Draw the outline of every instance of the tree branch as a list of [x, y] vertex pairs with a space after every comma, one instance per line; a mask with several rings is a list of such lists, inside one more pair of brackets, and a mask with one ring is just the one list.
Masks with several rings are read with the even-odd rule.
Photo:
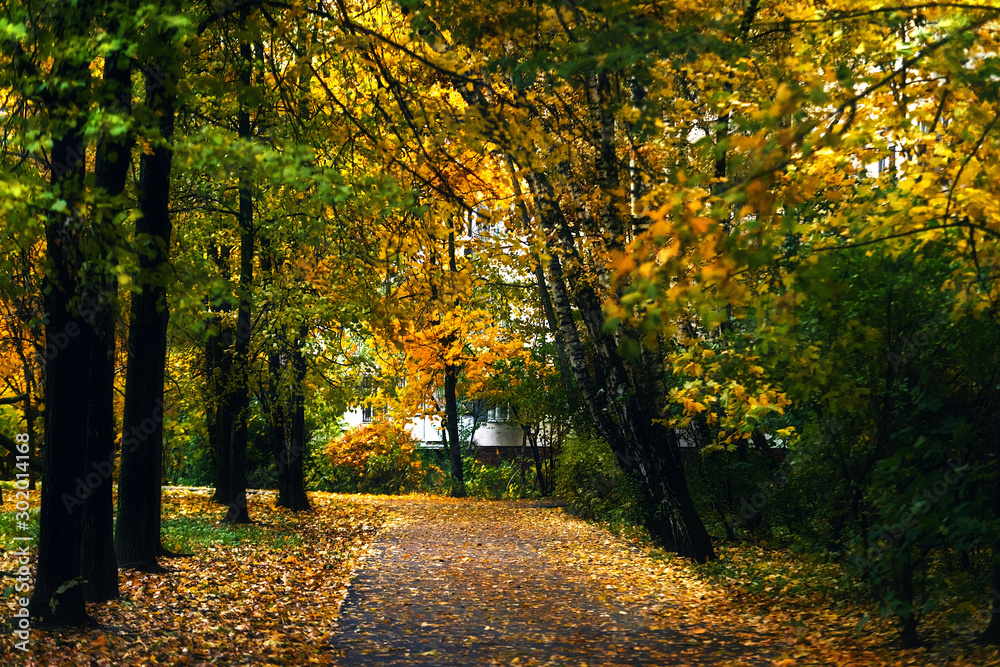
[[0, 398], [0, 405], [7, 405], [12, 404], [26, 400], [29, 394], [23, 393], [16, 396]]

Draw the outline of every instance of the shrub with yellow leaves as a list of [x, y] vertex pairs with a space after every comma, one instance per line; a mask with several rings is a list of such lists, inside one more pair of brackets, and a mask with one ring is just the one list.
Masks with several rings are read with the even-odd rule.
[[402, 493], [414, 490], [420, 486], [429, 471], [425, 469], [416, 450], [417, 440], [400, 424], [384, 418], [352, 430], [329, 442], [326, 451], [335, 472], [337, 490], [366, 493], [387, 494]]

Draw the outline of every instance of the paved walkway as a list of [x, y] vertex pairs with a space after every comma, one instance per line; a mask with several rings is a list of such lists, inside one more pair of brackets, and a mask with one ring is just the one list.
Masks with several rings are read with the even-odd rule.
[[558, 555], [573, 539], [591, 538], [600, 531], [573, 533], [579, 522], [568, 521], [558, 509], [525, 503], [494, 503], [440, 499], [387, 498], [379, 501], [390, 511], [390, 519], [345, 600], [333, 642], [345, 665], [660, 665], [771, 664], [769, 659], [744, 661], [753, 649], [743, 649], [737, 636], [713, 631], [708, 639], [704, 627], [664, 624], [653, 617], [670, 616], [671, 604], [636, 604], [634, 596], [623, 596], [572, 560]]

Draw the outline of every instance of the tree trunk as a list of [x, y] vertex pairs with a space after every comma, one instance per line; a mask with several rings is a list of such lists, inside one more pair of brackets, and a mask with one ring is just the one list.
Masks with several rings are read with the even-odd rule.
[[[239, 289], [239, 302], [234, 352], [234, 371], [233, 376], [237, 383], [233, 392], [233, 433], [231, 445], [229, 479], [229, 510], [223, 521], [227, 523], [250, 523], [246, 492], [246, 457], [248, 441], [249, 401], [249, 346], [251, 331], [251, 297], [255, 248], [252, 179], [248, 166], [240, 171], [239, 182], [240, 268]], [[240, 42], [241, 68], [241, 80], [244, 92], [251, 84], [253, 55], [250, 42]], [[238, 120], [238, 132], [241, 139], [252, 138], [249, 111], [245, 104], [241, 103]]]
[[[301, 324], [291, 352], [292, 368], [292, 390], [286, 419], [290, 421], [285, 455], [286, 469], [286, 483], [288, 487], [288, 502], [285, 506], [294, 511], [311, 511], [311, 507], [305, 487], [304, 470], [304, 460], [307, 444], [305, 425], [305, 397], [307, 368], [304, 348], [309, 332], [307, 324]], [[309, 82], [311, 78], [311, 68], [303, 67], [300, 72], [299, 81], [300, 94], [298, 112], [299, 121], [304, 125], [309, 116]], [[281, 471], [279, 467], [279, 486]]]
[[901, 586], [900, 593], [903, 610], [900, 615], [901, 629], [901, 641], [904, 648], [916, 648], [919, 644], [917, 629], [918, 622], [914, 607], [913, 565], [911, 552], [909, 546], [903, 546], [901, 570]]
[[241, 223], [241, 293], [237, 321], [231, 377], [236, 383], [231, 389], [231, 420], [232, 427], [229, 445], [228, 496], [228, 511], [223, 521], [227, 523], [250, 523], [246, 492], [246, 457], [248, 442], [249, 396], [249, 344], [251, 323], [250, 318], [250, 283], [252, 279], [253, 243], [252, 231], [243, 226], [247, 215], [252, 225], [252, 213], [247, 213], [247, 207], [251, 206], [248, 190], [241, 187], [240, 197]]
[[[220, 326], [219, 317], [210, 314], [209, 319], [208, 333], [204, 340], [202, 373], [205, 379], [205, 383], [202, 398], [204, 406], [208, 447], [213, 475], [213, 483], [218, 489], [218, 444], [217, 419], [220, 391], [220, 384], [217, 371], [221, 358], [218, 327]], [[209, 313], [213, 307], [208, 303]]]
[[294, 511], [310, 511], [311, 507], [305, 490], [304, 471], [304, 457], [306, 446], [305, 419], [305, 384], [307, 367], [304, 347], [308, 334], [308, 328], [303, 325], [300, 329], [292, 351], [292, 363], [293, 377], [290, 439], [288, 443], [288, 460], [290, 492], [290, 508]]
[[536, 478], [538, 482], [539, 492], [542, 497], [546, 497], [550, 494], [542, 458], [540, 454], [537, 439], [537, 430], [533, 430], [530, 425], [522, 425], [524, 432], [524, 440], [530, 447], [536, 471]]
[[308, 334], [308, 329], [302, 325], [291, 351], [292, 369], [291, 386], [287, 401], [276, 405], [275, 409], [281, 417], [282, 428], [274, 433], [273, 447], [278, 474], [279, 494], [278, 505], [296, 511], [310, 511], [311, 507], [305, 490], [304, 469], [304, 458], [306, 442], [305, 425], [305, 403], [304, 398], [306, 370], [306, 359], [302, 348]]
[[282, 398], [280, 389], [284, 375], [284, 355], [279, 352], [271, 352], [268, 358], [268, 413], [267, 418], [269, 438], [277, 473], [278, 497], [276, 504], [279, 507], [291, 508], [288, 450], [286, 444], [290, 438], [290, 433], [286, 418], [285, 402]]
[[540, 261], [535, 264], [535, 271], [536, 285], [546, 318], [549, 329], [555, 339], [558, 364], [560, 371], [560, 376], [566, 396], [569, 409], [571, 413], [576, 414], [579, 408], [576, 393], [573, 388], [572, 373], [567, 356], [565, 344], [552, 303], [546, 283], [544, 270]]
[[[570, 412], [575, 414], [578, 410], [578, 403], [572, 382], [572, 373], [568, 360], [565, 342], [552, 303], [546, 284], [544, 269], [539, 257], [535, 263], [535, 275], [537, 289], [549, 329], [555, 340], [560, 376], [565, 391]], [[505, 160], [515, 196], [523, 227], [526, 232], [531, 229], [530, 215], [524, 202], [521, 185], [516, 173], [512, 158], [508, 155]]]
[[230, 477], [234, 407], [233, 356], [233, 332], [231, 327], [225, 326], [219, 334], [216, 348], [218, 363], [216, 370], [217, 406], [215, 417], [216, 448], [215, 491], [210, 500], [228, 506], [230, 502]]
[[[113, 266], [103, 267], [104, 273], [92, 304], [92, 321], [96, 334], [95, 344], [91, 352], [85, 471], [89, 478], [95, 474], [101, 478], [83, 505], [83, 541], [81, 555], [81, 572], [85, 579], [84, 592], [87, 601], [104, 601], [118, 598], [118, 571], [114, 546], [112, 481], [114, 462], [115, 427], [114, 397], [117, 297], [117, 280], [112, 272]], [[101, 245], [110, 249], [118, 244], [117, 223], [124, 210], [115, 200], [124, 194], [133, 140], [130, 134], [102, 137], [98, 143], [95, 162], [95, 187], [111, 200], [95, 213], [94, 231], [108, 240]], [[124, 54], [116, 51], [105, 59], [103, 101], [104, 108], [129, 113], [131, 108], [131, 60]]]
[[172, 226], [168, 208], [172, 150], [170, 146], [174, 123], [175, 94], [172, 88], [151, 76], [146, 76], [146, 104], [158, 116], [160, 137], [156, 139], [151, 153], [143, 153], [140, 159], [139, 207], [142, 215], [136, 224], [136, 244], [140, 247], [139, 272], [132, 295], [129, 332], [117, 522], [115, 528], [115, 547], [120, 567], [133, 567], [153, 571], [162, 571], [157, 562], [160, 552], [160, 499], [161, 485], [165, 363], [167, 346], [166, 335], [169, 316], [166, 287], [169, 282], [169, 251]]
[[449, 363], [445, 369], [445, 403], [447, 443], [451, 464], [451, 496], [458, 498], [466, 496], [462, 466], [462, 458], [459, 438], [457, 394], [458, 367]]
[[469, 436], [469, 452], [474, 454], [476, 449], [475, 440], [475, 436], [478, 430], [480, 421], [478, 415], [473, 415], [473, 421]]
[[[274, 350], [269, 353], [267, 382], [262, 403], [266, 416], [268, 437], [277, 475], [278, 496], [275, 507], [292, 508], [289, 451], [289, 445], [292, 435], [289, 415], [293, 412], [292, 398], [286, 389], [289, 384], [287, 368], [290, 356], [286, 334], [286, 325], [280, 322], [271, 335], [279, 340]], [[274, 251], [270, 239], [264, 236], [261, 240], [261, 272], [267, 283], [267, 291], [275, 292], [279, 289], [275, 281], [278, 267], [282, 265], [282, 259]]]
[[87, 601], [99, 602], [118, 598], [118, 567], [114, 545], [112, 480], [114, 471], [115, 420], [113, 398], [115, 371], [114, 367], [115, 333], [110, 313], [102, 313], [98, 316], [107, 323], [96, 323], [100, 328], [91, 351], [86, 450], [84, 466], [88, 486], [91, 490], [82, 507], [81, 575], [85, 579], [84, 594]]
[[[87, 424], [88, 411], [86, 397], [90, 388], [88, 375], [93, 332], [71, 303], [79, 294], [78, 276], [83, 275], [83, 253], [84, 225], [77, 215], [82, 204], [85, 167], [83, 136], [85, 122], [64, 123], [62, 133], [53, 136], [50, 183], [51, 191], [68, 205], [62, 213], [51, 211], [44, 224], [49, 267], [44, 278], [45, 331], [47, 348], [45, 369], [46, 435], [42, 481], [37, 569], [30, 613], [58, 623], [74, 624], [87, 621], [80, 570], [82, 502], [77, 486], [83, 487], [85, 438], [81, 438], [81, 428]], [[58, 127], [74, 112], [86, 113], [88, 92], [85, 86], [59, 86], [60, 81], [88, 82], [88, 63], [56, 62], [53, 72], [55, 93], [43, 101]], [[70, 27], [68, 17], [62, 20]]]
[[[567, 356], [591, 419], [601, 436], [607, 441], [625, 474], [642, 482], [650, 509], [647, 529], [667, 549], [702, 563], [715, 557], [711, 541], [691, 498], [686, 482], [676, 433], [662, 425], [664, 396], [656, 394], [662, 381], [648, 376], [649, 371], [641, 362], [629, 364], [619, 353], [613, 337], [605, 331], [601, 302], [590, 283], [580, 276], [582, 263], [572, 234], [555, 198], [554, 190], [544, 174], [531, 173], [529, 180], [550, 255], [548, 266], [552, 302], [567, 348]], [[592, 347], [591, 358], [587, 358], [575, 324], [574, 305], [587, 329]], [[560, 255], [570, 263], [569, 275], [564, 274]], [[567, 282], [573, 287], [572, 297], [566, 287]]]
[[[603, 230], [610, 235], [607, 241], [608, 247], [621, 251], [630, 238], [625, 223], [625, 217], [618, 208], [621, 185], [615, 137], [615, 118], [608, 100], [610, 93], [610, 84], [607, 72], [603, 70], [587, 77], [585, 86], [591, 125], [592, 140], [596, 149], [594, 163], [597, 185], [604, 204], [600, 208], [597, 215], [601, 221]], [[569, 186], [575, 185], [575, 181], [569, 179]]]
[[[994, 542], [992, 546], [991, 587], [991, 617], [987, 627], [978, 639], [983, 643], [992, 644], [1000, 644], [1000, 536]], [[994, 510], [995, 516], [1000, 516], [1000, 483], [995, 483], [994, 490]], [[994, 440], [994, 451], [998, 441]]]
[[993, 644], [1000, 644], [1000, 538], [994, 542], [992, 549], [991, 586], [991, 617], [987, 627], [979, 638], [982, 643]]

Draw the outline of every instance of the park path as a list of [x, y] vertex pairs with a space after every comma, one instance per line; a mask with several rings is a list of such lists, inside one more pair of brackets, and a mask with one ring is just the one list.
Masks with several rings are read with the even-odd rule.
[[725, 596], [682, 572], [683, 566], [670, 559], [657, 559], [598, 528], [567, 516], [561, 509], [532, 502], [492, 502], [420, 497], [389, 497], [368, 499], [386, 509], [390, 517], [349, 589], [331, 642], [343, 665], [773, 665], [780, 653], [780, 643], [764, 642], [751, 630], [741, 630]]

